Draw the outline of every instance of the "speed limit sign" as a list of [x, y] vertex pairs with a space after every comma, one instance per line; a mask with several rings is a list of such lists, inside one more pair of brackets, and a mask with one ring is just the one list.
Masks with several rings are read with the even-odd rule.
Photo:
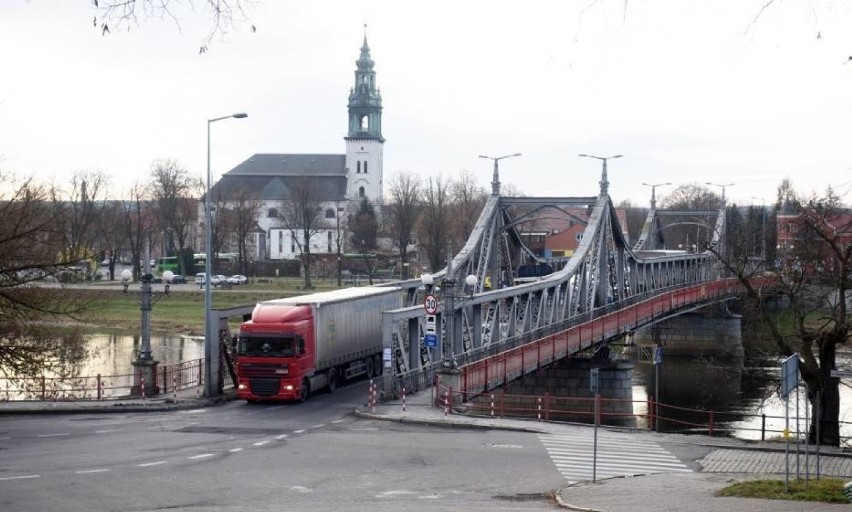
[[427, 315], [433, 315], [437, 313], [439, 304], [438, 300], [435, 296], [431, 294], [426, 294], [424, 301], [424, 308]]

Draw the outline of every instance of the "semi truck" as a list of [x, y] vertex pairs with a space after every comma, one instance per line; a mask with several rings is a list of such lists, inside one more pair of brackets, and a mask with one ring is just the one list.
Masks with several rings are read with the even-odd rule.
[[241, 324], [237, 347], [236, 369], [237, 379], [237, 397], [252, 402], [263, 400], [292, 400], [305, 401], [311, 393], [323, 389], [332, 392], [346, 380], [362, 375], [372, 378], [382, 373], [382, 312], [402, 307], [402, 292], [399, 288], [371, 286], [349, 288], [261, 302], [255, 306], [250, 319]]

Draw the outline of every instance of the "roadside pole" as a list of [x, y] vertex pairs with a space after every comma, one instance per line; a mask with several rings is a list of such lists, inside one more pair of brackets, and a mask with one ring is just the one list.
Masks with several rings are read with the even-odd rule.
[[594, 429], [593, 452], [593, 458], [592, 479], [593, 483], [596, 482], [596, 470], [597, 448], [599, 417], [599, 368], [592, 368], [590, 371], [590, 390], [594, 397]]

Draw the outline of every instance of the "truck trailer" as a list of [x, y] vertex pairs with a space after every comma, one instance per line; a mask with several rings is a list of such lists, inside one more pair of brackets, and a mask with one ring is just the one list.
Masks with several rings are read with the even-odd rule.
[[326, 389], [332, 393], [341, 383], [361, 374], [371, 378], [382, 373], [382, 312], [402, 307], [402, 292], [399, 288], [370, 286], [350, 288], [261, 302], [256, 305], [249, 320], [241, 324], [237, 350], [237, 397], [252, 402], [263, 400], [306, 400], [311, 392]]

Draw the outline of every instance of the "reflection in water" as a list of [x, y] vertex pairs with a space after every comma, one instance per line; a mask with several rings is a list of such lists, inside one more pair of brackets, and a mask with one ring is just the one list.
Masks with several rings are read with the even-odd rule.
[[[139, 349], [141, 340], [139, 335], [112, 334], [90, 334], [85, 341], [87, 356], [80, 365], [80, 376], [111, 375], [124, 375], [133, 374], [132, 363]], [[204, 357], [204, 347], [203, 340], [173, 335], [151, 335], [151, 346], [154, 357], [161, 366], [189, 360], [200, 359]]]

